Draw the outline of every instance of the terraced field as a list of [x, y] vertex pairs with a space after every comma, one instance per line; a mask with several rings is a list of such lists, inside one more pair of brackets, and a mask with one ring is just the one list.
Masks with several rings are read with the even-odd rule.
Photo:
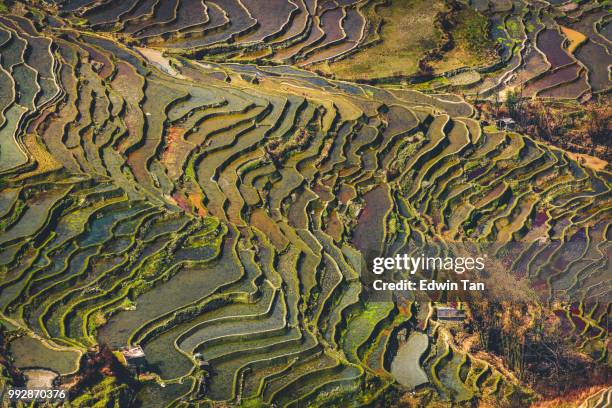
[[[495, 63], [474, 69], [466, 66], [456, 65], [455, 69], [447, 71], [439, 78], [434, 80], [430, 85], [437, 89], [460, 88], [465, 94], [485, 97], [504, 96], [506, 92], [520, 90], [523, 96], [565, 100], [588, 99], [595, 95], [608, 93], [612, 84], [610, 77], [610, 37], [603, 32], [609, 21], [609, 6], [603, 2], [589, 1], [579, 5], [574, 2], [518, 1], [499, 2], [489, 1], [475, 1], [471, 4], [490, 19], [493, 37], [498, 44], [499, 59]], [[453, 67], [447, 64], [439, 64], [444, 69]]]
[[[61, 11], [78, 14], [79, 21], [92, 29], [111, 32], [126, 42], [166, 51], [171, 55], [185, 55], [212, 60], [272, 65], [293, 64], [343, 79], [371, 82], [428, 81], [422, 86], [435, 89], [460, 89], [464, 94], [488, 97], [519, 88], [528, 96], [570, 100], [607, 92], [610, 88], [610, 39], [607, 33], [609, 11], [605, 2], [589, 1], [579, 7], [570, 3], [520, 0], [500, 2], [483, 1], [455, 2], [450, 6], [438, 1], [422, 8], [419, 2], [353, 1], [331, 1], [301, 0], [260, 2], [235, 0], [214, 2], [163, 0], [157, 1], [62, 2]], [[433, 65], [433, 77], [424, 77], [418, 65], [441, 36], [434, 20], [437, 12], [444, 13], [444, 7], [466, 9], [458, 14], [457, 31], [454, 35], [455, 49], [442, 55]], [[475, 36], [487, 36], [477, 21], [488, 21], [490, 43], [475, 43]], [[397, 36], [410, 43], [407, 51], [397, 47]], [[478, 58], [479, 47], [497, 48], [493, 54], [488, 48], [486, 57]], [[407, 27], [422, 38], [401, 37]], [[393, 16], [415, 13], [419, 18], [397, 19]]]
[[[304, 69], [322, 61], [332, 62], [373, 44], [378, 29], [372, 15], [384, 2], [292, 0], [288, 1], [68, 0], [36, 10], [23, 3], [0, 17], [0, 307], [4, 326], [21, 334], [8, 347], [17, 368], [49, 368], [67, 381], [75, 376], [82, 355], [98, 345], [143, 347], [150, 375], [140, 375], [127, 404], [124, 385], [108, 376], [74, 399], [75, 406], [209, 406], [213, 403], [250, 406], [359, 406], [381, 401], [394, 389], [418, 385], [446, 404], [492, 399], [526, 407], [535, 395], [507, 369], [457, 344], [447, 326], [433, 315], [439, 304], [410, 298], [379, 301], [364, 289], [364, 254], [415, 253], [433, 242], [493, 244], [510, 274], [529, 280], [545, 302], [556, 300], [554, 312], [564, 327], [563, 335], [600, 365], [609, 366], [609, 322], [612, 174], [586, 167], [561, 150], [518, 133], [485, 130], [474, 108], [457, 95], [354, 83], [326, 78]], [[511, 43], [505, 66], [464, 89], [486, 95], [508, 84], [523, 84], [530, 96], [575, 97], [609, 90], [609, 67], [602, 71], [602, 56], [608, 58], [607, 11], [595, 4], [568, 13], [566, 31], [543, 11], [556, 6], [516, 2], [514, 9], [497, 12]], [[404, 382], [395, 378], [396, 354], [422, 370]], [[589, 40], [568, 53], [563, 48], [568, 29], [584, 34]], [[403, 330], [408, 339], [420, 338], [418, 350], [403, 351], [397, 335]], [[601, 392], [587, 406], [599, 406], [611, 393]], [[531, 46], [515, 39], [531, 38]]]

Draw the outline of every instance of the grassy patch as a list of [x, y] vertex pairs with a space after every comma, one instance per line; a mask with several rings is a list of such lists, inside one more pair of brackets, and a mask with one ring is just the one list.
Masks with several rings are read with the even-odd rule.
[[435, 71], [442, 72], [457, 68], [464, 66], [479, 66], [493, 63], [497, 57], [495, 52], [496, 46], [495, 42], [491, 39], [488, 33], [488, 20], [484, 15], [469, 7], [464, 7], [457, 13], [456, 22], [456, 26], [452, 32], [454, 43], [454, 48], [444, 55], [443, 59], [434, 65]]
[[506, 25], [506, 29], [509, 34], [512, 38], [517, 39], [521, 37], [522, 33], [520, 24], [516, 19], [512, 18], [507, 21]]
[[35, 367], [39, 367], [53, 370], [63, 374], [67, 374], [75, 371], [78, 367], [79, 354], [74, 350], [65, 349], [63, 350], [52, 349], [45, 343], [38, 339], [25, 335], [11, 342], [11, 351], [15, 361], [15, 366], [20, 368]]
[[74, 25], [81, 27], [83, 27], [87, 25], [88, 24], [88, 20], [83, 18], [74, 18], [73, 21]]
[[486, 55], [490, 52], [494, 45], [488, 34], [487, 29], [488, 21], [486, 17], [474, 10], [466, 7], [459, 12], [458, 19], [458, 24], [453, 34], [455, 40], [459, 46], [463, 46], [468, 51], [476, 55]]
[[9, 9], [7, 4], [6, 1], [2, 0], [0, 0], [0, 13], [8, 13]]
[[381, 42], [373, 47], [367, 48], [345, 59], [326, 65], [321, 64], [315, 67], [325, 72], [335, 74], [338, 78], [351, 79], [362, 79], [383, 78], [393, 76], [407, 76], [415, 74], [418, 68], [418, 62], [428, 50], [436, 47], [441, 34], [436, 28], [434, 22], [437, 14], [445, 9], [444, 2], [439, 0], [432, 1], [418, 0], [402, 0], [393, 2], [390, 6], [377, 9], [383, 20], [381, 32]]

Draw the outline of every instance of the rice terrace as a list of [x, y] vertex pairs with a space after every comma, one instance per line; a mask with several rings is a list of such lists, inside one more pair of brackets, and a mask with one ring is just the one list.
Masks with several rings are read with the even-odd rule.
[[[612, 406], [610, 318], [612, 303], [612, 106], [612, 2], [601, 0], [0, 0], [0, 390], [5, 407], [559, 407], [602, 408]], [[378, 290], [377, 285], [421, 280], [438, 290]], [[456, 279], [482, 283], [462, 291], [434, 285]], [[409, 259], [424, 263], [408, 273], [397, 265]], [[441, 260], [437, 268], [426, 269], [427, 259]], [[385, 272], [372, 271], [378, 258]], [[452, 261], [453, 271], [439, 265]]]

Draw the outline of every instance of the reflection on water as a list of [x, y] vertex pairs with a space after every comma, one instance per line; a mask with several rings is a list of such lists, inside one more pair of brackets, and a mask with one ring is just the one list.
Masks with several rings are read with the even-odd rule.
[[413, 389], [420, 385], [428, 382], [428, 378], [425, 372], [420, 365], [420, 359], [423, 353], [427, 350], [428, 344], [428, 338], [426, 334], [418, 332], [413, 332], [409, 337], [405, 343], [400, 345], [396, 356], [391, 365], [391, 373], [401, 385]]

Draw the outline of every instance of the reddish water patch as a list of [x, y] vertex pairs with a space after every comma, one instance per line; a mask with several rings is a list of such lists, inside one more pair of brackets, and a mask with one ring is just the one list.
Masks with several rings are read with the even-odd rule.
[[578, 80], [553, 88], [545, 90], [538, 94], [538, 96], [543, 97], [556, 98], [571, 99], [575, 99], [579, 98], [582, 94], [589, 90], [589, 85], [585, 73], [583, 72]]
[[548, 292], [549, 287], [548, 283], [544, 280], [538, 280], [534, 282], [532, 287], [535, 291], [535, 292], [544, 294]]
[[146, 161], [143, 157], [143, 152], [139, 150], [134, 150], [127, 155], [127, 162], [130, 168], [136, 179], [140, 183], [149, 183], [150, 181], [148, 172], [146, 168]]
[[542, 225], [548, 220], [548, 216], [546, 212], [542, 211], [540, 211], [536, 216], [534, 222], [534, 226], [537, 227], [541, 226]]
[[343, 22], [343, 28], [346, 34], [348, 41], [357, 41], [360, 39], [365, 23], [363, 16], [356, 9], [352, 8], [347, 10], [346, 17]]
[[325, 12], [321, 18], [321, 27], [325, 33], [325, 37], [324, 41], [319, 46], [324, 46], [328, 44], [338, 40], [344, 37], [344, 35], [341, 22], [343, 17], [343, 12], [341, 8], [336, 8], [336, 9]]
[[355, 166], [350, 166], [352, 167], [346, 167], [339, 170], [338, 175], [342, 177], [346, 177], [352, 174], [359, 169]]
[[[42, 113], [38, 115], [35, 119], [31, 121], [27, 128], [27, 132], [30, 133], [38, 132], [40, 134], [44, 133], [44, 127], [49, 124], [43, 125], [46, 120], [53, 113], [51, 109], [45, 109]], [[42, 125], [43, 128], [40, 129], [38, 128]]]
[[103, 54], [94, 48], [83, 44], [79, 46], [84, 48], [88, 53], [94, 64], [92, 64], [94, 68], [98, 74], [102, 79], [106, 79], [112, 74], [113, 70], [113, 66], [110, 60]]
[[172, 196], [173, 200], [176, 202], [178, 206], [187, 212], [191, 212], [191, 207], [190, 203], [181, 193], [177, 192], [175, 192]]
[[334, 177], [330, 177], [322, 181], [321, 184], [330, 188], [332, 188], [335, 183], [335, 179]]
[[560, 320], [561, 325], [560, 330], [563, 337], [566, 337], [572, 334], [573, 327], [567, 318], [567, 317], [564, 311], [560, 309], [558, 309], [554, 311], [555, 316]]
[[472, 180], [481, 175], [486, 171], [486, 167], [482, 167], [482, 168], [477, 169], [467, 174], [467, 176], [468, 180]]
[[271, 241], [279, 250], [285, 247], [287, 241], [285, 237], [276, 222], [270, 218], [266, 212], [262, 209], [258, 208], [253, 211], [250, 218], [250, 224], [259, 229], [265, 234], [266, 234]]
[[583, 242], [587, 239], [587, 235], [586, 230], [585, 228], [581, 228], [572, 235], [569, 241], [570, 242]]
[[131, 21], [126, 24], [123, 31], [129, 34], [137, 34], [146, 27], [156, 24], [164, 25], [172, 21], [175, 16], [178, 3], [178, 0], [170, 0], [161, 2], [156, 5], [154, 14], [151, 19], [137, 20]]
[[587, 337], [592, 338], [597, 336], [601, 334], [601, 330], [596, 327], [591, 325], [589, 325], [589, 328], [588, 328], [586, 333], [585, 334]]
[[342, 234], [343, 228], [339, 218], [336, 210], [333, 210], [329, 216], [328, 220], [326, 225], [325, 232], [329, 235], [336, 241], [340, 241]]
[[586, 323], [578, 316], [572, 314], [571, 317], [572, 321], [576, 327], [576, 331], [578, 332], [582, 332], [586, 326]]
[[291, 12], [297, 8], [288, 1], [282, 0], [268, 0], [264, 1], [256, 0], [242, 0], [243, 3], [255, 19], [259, 22], [260, 26], [258, 30], [251, 35], [240, 40], [243, 41], [260, 41], [266, 37], [278, 31], [288, 20]]
[[313, 188], [313, 190], [319, 197], [322, 201], [329, 201], [333, 200], [333, 196], [328, 190], [328, 189], [323, 186], [319, 184], [315, 184]]
[[355, 197], [355, 191], [351, 188], [343, 184], [340, 188], [338, 195], [339, 199], [342, 204], [346, 204]]
[[525, 94], [531, 96], [542, 90], [568, 82], [575, 80], [578, 76], [579, 67], [577, 64], [573, 64], [555, 71], [550, 71], [541, 77], [534, 81], [529, 83], [525, 88]]
[[547, 29], [540, 33], [537, 39], [537, 47], [543, 52], [553, 68], [572, 63], [573, 61], [571, 57], [567, 54], [562, 45], [565, 38], [560, 33], [555, 30]]

